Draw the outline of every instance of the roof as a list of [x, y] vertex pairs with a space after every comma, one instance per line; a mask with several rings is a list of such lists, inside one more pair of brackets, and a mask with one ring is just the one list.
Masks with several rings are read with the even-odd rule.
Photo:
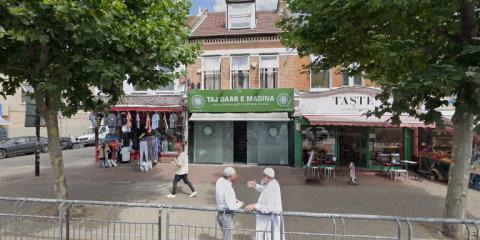
[[225, 27], [225, 12], [219, 12], [207, 13], [206, 17], [192, 33], [191, 36], [192, 39], [204, 38], [221, 37], [249, 36], [262, 36], [277, 35], [283, 31], [275, 25], [281, 16], [277, 14], [277, 11], [257, 11], [256, 14], [257, 24], [256, 28], [252, 29], [234, 29], [230, 30]]

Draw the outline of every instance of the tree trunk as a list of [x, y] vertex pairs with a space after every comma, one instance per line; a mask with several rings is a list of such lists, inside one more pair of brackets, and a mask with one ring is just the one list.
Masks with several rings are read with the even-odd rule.
[[[473, 127], [474, 114], [467, 110], [461, 106], [457, 106], [452, 120], [454, 131], [452, 155], [452, 161], [449, 172], [449, 179], [445, 207], [445, 218], [453, 218], [462, 219], [466, 216], [466, 211], [468, 196], [469, 168], [472, 155]], [[464, 226], [458, 225], [444, 225], [444, 234], [454, 239], [464, 239], [465, 230]]]
[[68, 192], [65, 175], [64, 174], [64, 165], [58, 124], [58, 101], [60, 101], [60, 98], [57, 99], [57, 95], [47, 94], [43, 92], [39, 91], [35, 91], [35, 98], [37, 106], [41, 114], [44, 118], [47, 129], [48, 142], [48, 146], [51, 162], [51, 166], [53, 171], [54, 183], [54, 187], [55, 197], [58, 199], [68, 199]]

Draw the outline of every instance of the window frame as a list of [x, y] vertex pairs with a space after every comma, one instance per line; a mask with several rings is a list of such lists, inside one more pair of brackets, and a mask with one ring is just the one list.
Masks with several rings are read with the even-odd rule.
[[222, 57], [219, 55], [208, 55], [206, 56], [202, 56], [201, 59], [201, 89], [204, 90], [214, 90], [212, 89], [206, 89], [205, 86], [205, 74], [206, 70], [204, 70], [204, 59], [207, 58], [218, 58], [218, 70], [214, 70], [218, 72], [220, 84], [220, 89], [213, 89], [216, 90], [222, 90], [222, 82], [221, 77], [222, 73], [221, 68], [221, 63]]
[[[251, 29], [255, 28], [256, 23], [254, 22], [256, 21], [255, 4], [249, 3], [243, 3], [241, 4], [228, 4], [227, 7], [227, 12], [228, 12], [226, 17], [227, 23], [227, 29], [237, 30], [244, 29]], [[235, 18], [248, 17], [249, 21], [248, 22], [248, 26], [246, 26], [236, 27], [232, 26], [232, 16]], [[248, 8], [246, 12], [248, 11], [248, 13], [241, 14], [237, 14], [233, 15], [232, 13], [234, 8], [236, 8], [237, 7], [244, 7]]]
[[[351, 76], [346, 73], [342, 71], [342, 82], [341, 87], [364, 87], [365, 85], [365, 81], [364, 77], [360, 74], [361, 85], [356, 85], [355, 82], [355, 77], [357, 76]], [[348, 77], [348, 81], [349, 81], [348, 85], [344, 85], [344, 78], [346, 74]]]
[[238, 55], [231, 55], [230, 58], [230, 89], [243, 89], [245, 88], [235, 88], [234, 77], [233, 78], [234, 71], [240, 71], [238, 70], [234, 70], [233, 67], [233, 59], [236, 57], [246, 57], [248, 60], [248, 65], [247, 63], [248, 68], [249, 69], [245, 71], [248, 71], [248, 85], [247, 83], [248, 88], [245, 89], [252, 89], [251, 88], [251, 76], [250, 78], [251, 68], [250, 66], [251, 62], [251, 56], [248, 54], [242, 54]]
[[329, 76], [328, 82], [329, 80], [328, 87], [326, 88], [314, 88], [312, 84], [312, 77], [314, 73], [311, 69], [310, 72], [310, 90], [313, 91], [323, 91], [331, 89], [333, 86], [333, 73], [332, 69], [328, 69], [330, 70], [320, 70], [323, 71], [327, 71], [328, 73], [328, 78]]
[[[271, 89], [280, 88], [280, 68], [279, 55], [277, 54], [261, 54], [263, 55], [259, 55], [258, 71], [259, 73], [258, 80], [259, 84], [259, 88], [266, 89]], [[261, 68], [262, 57], [276, 57], [277, 66], [276, 77], [277, 75], [276, 83], [273, 85], [277, 85], [273, 88], [264, 88], [262, 85], [262, 69], [264, 68]]]

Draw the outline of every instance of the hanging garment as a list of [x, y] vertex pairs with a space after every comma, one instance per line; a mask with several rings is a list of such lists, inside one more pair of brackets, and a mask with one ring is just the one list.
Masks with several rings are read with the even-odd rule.
[[91, 123], [93, 129], [94, 128], [97, 126], [97, 114], [92, 112], [91, 114], [90, 112], [89, 119]]
[[144, 162], [148, 161], [148, 145], [147, 141], [143, 140], [141, 140], [139, 146], [140, 144], [140, 156], [139, 160], [140, 162]]
[[148, 133], [150, 133], [152, 129], [151, 120], [149, 116], [149, 114], [147, 114], [145, 126], [145, 130], [146, 129]]
[[167, 140], [163, 140], [161, 144], [162, 146], [162, 150], [166, 152], [168, 152], [168, 141]]
[[156, 112], [152, 117], [152, 130], [154, 130], [158, 129], [159, 125], [160, 117]]
[[169, 126], [168, 126], [166, 114], [165, 113], [163, 119], [164, 121], [165, 129], [169, 129]]
[[132, 127], [132, 118], [130, 112], [127, 113], [126, 121], [127, 119], [127, 124], [126, 122], [128, 132], [130, 132]]
[[160, 156], [161, 156], [162, 148], [161, 141], [159, 137], [156, 138], [157, 144], [157, 151], [159, 155]]
[[140, 116], [138, 112], [136, 115], [136, 120], [135, 118], [136, 124], [136, 128], [139, 129], [140, 129]]
[[156, 138], [152, 137], [149, 137], [145, 140], [147, 141], [148, 149], [148, 160], [152, 161], [153, 162], [158, 162], [158, 156], [157, 145]]
[[108, 115], [105, 121], [107, 126], [112, 127], [116, 127], [117, 121], [116, 123], [116, 118], [115, 114], [112, 113], [108, 114]]
[[116, 127], [121, 127], [122, 125], [122, 118], [120, 113], [118, 112], [116, 116]]
[[175, 129], [177, 126], [178, 117], [177, 117], [176, 113], [172, 113], [171, 115], [170, 113], [169, 120], [170, 124], [170, 128]]

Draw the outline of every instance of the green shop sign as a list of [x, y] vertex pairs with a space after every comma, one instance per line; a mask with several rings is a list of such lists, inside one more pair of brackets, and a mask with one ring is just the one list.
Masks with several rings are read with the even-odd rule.
[[294, 104], [293, 89], [239, 89], [237, 90], [191, 90], [188, 97], [189, 103], [189, 112], [195, 112], [217, 113], [228, 112], [294, 112]]

